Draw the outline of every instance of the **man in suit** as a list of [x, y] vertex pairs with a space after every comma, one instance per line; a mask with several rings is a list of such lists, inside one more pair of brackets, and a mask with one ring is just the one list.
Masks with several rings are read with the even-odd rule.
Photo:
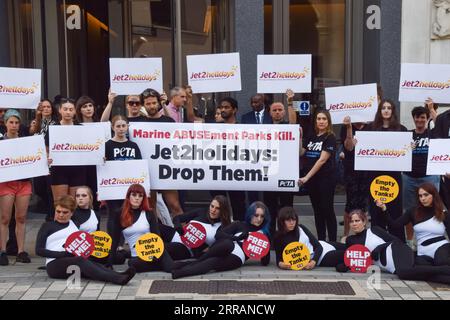
[[273, 124], [272, 119], [269, 113], [265, 108], [264, 103], [264, 94], [255, 94], [251, 99], [251, 105], [253, 110], [243, 115], [241, 119], [241, 124]]

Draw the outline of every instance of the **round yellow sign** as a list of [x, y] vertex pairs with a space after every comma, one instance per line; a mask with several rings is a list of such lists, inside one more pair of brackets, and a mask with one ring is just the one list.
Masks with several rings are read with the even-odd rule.
[[147, 233], [139, 238], [136, 242], [135, 247], [136, 252], [138, 257], [142, 260], [147, 262], [151, 262], [155, 258], [161, 257], [164, 251], [164, 243], [162, 239], [159, 235], [152, 233]]
[[112, 244], [112, 239], [106, 232], [100, 231], [96, 231], [90, 234], [94, 237], [95, 249], [92, 253], [91, 256], [95, 257], [96, 258], [104, 258], [108, 256], [110, 252]]
[[394, 200], [398, 197], [399, 193], [399, 186], [397, 181], [393, 178], [389, 176], [385, 175], [383, 176], [379, 176], [374, 179], [371, 184], [370, 189], [371, 194], [374, 200], [379, 200], [384, 203], [388, 203]]
[[284, 248], [282, 257], [284, 263], [291, 265], [291, 270], [301, 270], [309, 263], [310, 259], [310, 254], [309, 250], [305, 244], [297, 242], [290, 243]]

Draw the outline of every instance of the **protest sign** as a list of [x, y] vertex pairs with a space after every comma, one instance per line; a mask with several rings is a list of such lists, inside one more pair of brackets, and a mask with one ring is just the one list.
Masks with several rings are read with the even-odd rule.
[[368, 268], [372, 265], [371, 253], [368, 248], [362, 245], [352, 245], [345, 251], [344, 258], [344, 262], [347, 267], [350, 268], [350, 271], [356, 273], [366, 273]]
[[427, 164], [427, 175], [444, 175], [450, 173], [450, 139], [431, 139], [429, 145]]
[[82, 231], [78, 231], [71, 234], [67, 239], [64, 247], [66, 251], [76, 256], [86, 259], [91, 255], [95, 248], [94, 240], [91, 234]]
[[0, 67], [0, 108], [10, 109], [8, 108], [23, 109], [36, 109], [41, 99], [41, 69], [8, 68]]
[[302, 270], [309, 263], [310, 259], [310, 253], [308, 248], [305, 244], [298, 242], [292, 242], [286, 246], [283, 250], [282, 258], [284, 263], [291, 265], [291, 270]]
[[243, 243], [242, 248], [247, 257], [254, 260], [259, 260], [265, 256], [270, 253], [270, 242], [266, 235], [260, 232], [250, 232], [248, 237]]
[[0, 141], [0, 182], [12, 181], [29, 178], [48, 175], [49, 172], [44, 139], [42, 135], [38, 135], [29, 137], [10, 139]]
[[91, 234], [93, 237], [95, 246], [94, 250], [91, 255], [92, 256], [96, 258], [106, 258], [109, 254], [111, 249], [112, 243], [112, 239], [110, 235], [103, 231], [96, 231]]
[[164, 251], [164, 243], [160, 236], [156, 234], [152, 233], [147, 233], [139, 238], [136, 242], [135, 247], [136, 252], [138, 257], [142, 260], [147, 262], [151, 262], [156, 258], [160, 258]]
[[370, 191], [372, 196], [374, 200], [379, 200], [383, 203], [387, 203], [391, 202], [397, 198], [399, 194], [399, 183], [393, 178], [389, 176], [385, 175], [383, 176], [379, 176], [375, 178], [372, 182], [370, 186]]
[[184, 233], [182, 237], [181, 236], [181, 241], [188, 247], [193, 249], [201, 246], [205, 243], [206, 239], [206, 231], [205, 227], [201, 224], [197, 222], [191, 222], [186, 225], [183, 228]]

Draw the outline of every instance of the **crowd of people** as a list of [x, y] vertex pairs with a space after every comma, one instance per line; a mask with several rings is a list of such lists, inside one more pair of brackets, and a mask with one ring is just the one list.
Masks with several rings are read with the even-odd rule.
[[[183, 206], [184, 192], [179, 190], [153, 190], [149, 195], [141, 185], [131, 185], [124, 200], [111, 200], [100, 203], [96, 200], [97, 182], [95, 166], [56, 166], [49, 157], [50, 175], [42, 177], [0, 183], [0, 265], [9, 265], [8, 254], [15, 254], [17, 263], [30, 263], [30, 257], [25, 251], [25, 231], [28, 208], [33, 191], [50, 208], [36, 240], [36, 254], [46, 258], [47, 274], [53, 278], [65, 278], [67, 266], [77, 265], [88, 278], [125, 285], [137, 272], [162, 271], [172, 273], [173, 279], [215, 271], [232, 270], [241, 267], [248, 258], [241, 247], [250, 232], [260, 232], [267, 236], [275, 250], [276, 264], [280, 269], [291, 269], [282, 259], [282, 251], [287, 244], [297, 241], [304, 243], [311, 253], [311, 260], [304, 269], [312, 269], [319, 266], [334, 267], [340, 272], [348, 271], [343, 262], [344, 251], [353, 244], [363, 244], [371, 251], [374, 262], [387, 272], [396, 273], [401, 279], [430, 280], [450, 284], [450, 243], [447, 239], [450, 226], [448, 213], [450, 185], [450, 173], [443, 176], [427, 176], [426, 171], [429, 140], [433, 138], [450, 139], [450, 111], [437, 115], [436, 106], [431, 99], [411, 111], [415, 126], [412, 131], [414, 140], [412, 172], [372, 171], [354, 171], [355, 133], [359, 131], [408, 131], [401, 124], [393, 101], [381, 98], [374, 120], [369, 123], [352, 123], [350, 117], [345, 117], [338, 140], [334, 132], [330, 112], [317, 108], [313, 113], [310, 127], [301, 127], [302, 137], [300, 144], [301, 168], [298, 183], [309, 195], [312, 205], [317, 236], [301, 224], [293, 203], [294, 193], [272, 191], [261, 193], [250, 191], [210, 191], [212, 199], [208, 209], [203, 212], [185, 212]], [[114, 93], [109, 93], [107, 107], [97, 111], [94, 101], [85, 95], [76, 100], [60, 98], [53, 102], [47, 99], [41, 101], [29, 126], [24, 123], [21, 113], [13, 109], [0, 109], [0, 140], [14, 139], [31, 135], [44, 135], [48, 153], [50, 125], [79, 125], [90, 122], [111, 122], [112, 138], [105, 143], [105, 161], [122, 161], [143, 159], [138, 145], [128, 139], [129, 122], [191, 122], [203, 120], [193, 106], [192, 90], [188, 87], [174, 87], [167, 95], [148, 88], [140, 95], [130, 95], [125, 98], [125, 114], [113, 115]], [[300, 118], [293, 108], [294, 92], [288, 90], [286, 94], [287, 108], [280, 102], [268, 103], [265, 95], [257, 94], [251, 98], [251, 111], [237, 120], [238, 102], [230, 96], [220, 99], [214, 119], [223, 125], [244, 124], [255, 125], [300, 124]], [[81, 259], [65, 252], [63, 245], [70, 234], [79, 230], [92, 232], [100, 229], [99, 205], [107, 209], [106, 230], [112, 238], [112, 247], [108, 259]], [[400, 186], [400, 195], [389, 204], [371, 200], [369, 183], [379, 175], [390, 175]], [[162, 257], [149, 262], [137, 258], [135, 243], [143, 235], [150, 232], [160, 235], [166, 245]], [[344, 237], [338, 242], [334, 197], [337, 180], [337, 162], [340, 158], [343, 163], [346, 194], [344, 221]], [[183, 225], [192, 221], [200, 223], [206, 229], [206, 240], [202, 247], [191, 249], [182, 242]], [[127, 258], [129, 267], [123, 274], [113, 271], [112, 265], [125, 263]], [[270, 264], [270, 253], [260, 260], [263, 266]], [[339, 139], [343, 146], [343, 154], [337, 155]], [[413, 241], [418, 245], [416, 254], [411, 248]], [[372, 223], [368, 228], [369, 215]]]

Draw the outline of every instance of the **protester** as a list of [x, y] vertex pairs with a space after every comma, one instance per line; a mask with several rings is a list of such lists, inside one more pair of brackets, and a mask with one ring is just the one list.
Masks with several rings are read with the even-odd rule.
[[120, 285], [126, 285], [134, 276], [136, 272], [133, 267], [128, 268], [125, 272], [121, 273], [116, 272], [90, 260], [75, 256], [65, 251], [64, 246], [68, 237], [79, 230], [75, 224], [71, 219], [76, 206], [75, 198], [65, 195], [55, 201], [55, 221], [44, 223], [39, 230], [36, 242], [36, 252], [38, 255], [46, 258], [46, 270], [49, 277], [57, 279], [66, 279], [71, 275], [67, 271], [69, 266], [79, 266], [81, 275], [93, 280], [109, 282]]
[[282, 257], [284, 249], [287, 245], [293, 242], [299, 242], [306, 245], [310, 254], [310, 262], [305, 266], [304, 270], [310, 270], [318, 266], [331, 267], [335, 267], [343, 262], [345, 247], [343, 244], [335, 243], [331, 243], [324, 241], [318, 241], [314, 235], [309, 230], [305, 225], [298, 225], [298, 216], [293, 207], [285, 207], [280, 210], [277, 221], [278, 227], [278, 232], [274, 238], [274, 243], [276, 255], [276, 263], [279, 268], [289, 270], [291, 269], [291, 265], [283, 261]]
[[336, 139], [332, 129], [331, 117], [328, 111], [323, 109], [316, 112], [314, 116], [314, 131], [308, 135], [303, 139], [303, 145], [301, 155], [306, 156], [306, 161], [304, 171], [306, 175], [298, 180], [299, 185], [306, 185], [314, 211], [315, 223], [319, 240], [326, 240], [326, 233], [328, 230], [328, 240], [335, 243], [337, 236], [337, 223], [334, 208], [334, 194], [336, 183], [335, 161]]
[[100, 230], [100, 217], [93, 209], [93, 195], [91, 189], [87, 186], [82, 186], [77, 188], [75, 198], [77, 207], [73, 213], [72, 220], [78, 227], [80, 231], [84, 231], [88, 233], [92, 233]]
[[[217, 240], [211, 248], [206, 252], [196, 261], [172, 270], [172, 279], [208, 273], [211, 271], [219, 272], [233, 270], [242, 266], [248, 258], [245, 254], [242, 248], [243, 242], [248, 236], [250, 232], [259, 232], [263, 233], [270, 238], [269, 227], [270, 229], [270, 214], [264, 203], [260, 202], [255, 202], [250, 205], [246, 212], [245, 218], [245, 222], [236, 221], [218, 231], [216, 235]], [[261, 265], [266, 266], [270, 263], [270, 254], [268, 254], [261, 259]]]
[[269, 113], [265, 110], [264, 99], [264, 94], [255, 94], [251, 99], [251, 106], [253, 110], [243, 115], [241, 119], [241, 124], [272, 124], [272, 119]]
[[[9, 262], [6, 251], [8, 235], [10, 231], [9, 226], [13, 209], [15, 209], [15, 232], [18, 249], [18, 253], [16, 257], [16, 262], [27, 263], [31, 263], [28, 253], [24, 251], [25, 241], [26, 221], [30, 199], [32, 192], [32, 187], [30, 178], [20, 180], [4, 182], [0, 183], [0, 247], [1, 251], [0, 256], [0, 265], [7, 266]], [[16, 109], [8, 109], [3, 117], [6, 128], [6, 132], [0, 140], [6, 140], [19, 138], [19, 132], [21, 120], [21, 114]]]

